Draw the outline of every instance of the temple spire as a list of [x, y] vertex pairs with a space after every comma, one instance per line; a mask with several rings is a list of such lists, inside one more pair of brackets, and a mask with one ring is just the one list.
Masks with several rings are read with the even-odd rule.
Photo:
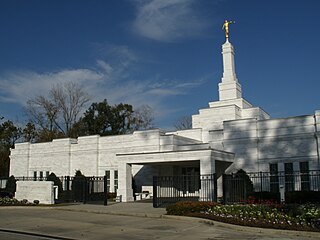
[[222, 46], [223, 64], [223, 73], [222, 82], [226, 82], [233, 81], [239, 82], [238, 81], [236, 77], [234, 59], [234, 49], [232, 45], [228, 40], [228, 38], [227, 38], [225, 43]]
[[223, 75], [222, 79], [220, 84], [219, 82], [219, 100], [228, 100], [233, 99], [242, 98], [242, 93], [241, 86], [238, 82], [238, 80], [236, 76], [234, 58], [234, 49], [232, 45], [226, 37], [226, 42], [222, 45], [223, 65]]

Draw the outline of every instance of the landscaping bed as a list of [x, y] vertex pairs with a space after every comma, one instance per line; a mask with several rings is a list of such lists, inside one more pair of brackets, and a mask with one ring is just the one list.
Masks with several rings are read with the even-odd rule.
[[174, 215], [198, 217], [233, 224], [245, 226], [267, 228], [305, 231], [315, 231], [320, 232], [320, 206], [312, 204], [297, 205], [277, 204], [270, 202], [251, 203], [243, 204], [223, 205], [218, 203], [210, 202], [178, 202], [166, 208], [168, 215]]
[[20, 201], [14, 198], [6, 197], [2, 198], [0, 198], [0, 206], [34, 206], [39, 204], [39, 202], [35, 200], [33, 203], [29, 202], [25, 199]]

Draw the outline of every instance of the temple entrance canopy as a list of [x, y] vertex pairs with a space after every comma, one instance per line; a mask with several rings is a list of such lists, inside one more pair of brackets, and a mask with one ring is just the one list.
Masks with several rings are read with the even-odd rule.
[[[206, 148], [208, 149], [193, 149], [176, 151], [158, 152], [117, 154], [117, 158], [119, 162], [119, 188], [117, 194], [122, 196], [122, 201], [133, 201], [133, 194], [132, 183], [133, 169], [136, 165], [140, 165], [140, 171], [143, 171], [143, 168], [147, 168], [149, 173], [149, 177], [145, 177], [146, 174], [144, 174], [143, 180], [137, 179], [143, 188], [145, 186], [152, 186], [152, 176], [170, 176], [197, 173], [197, 170], [200, 175], [212, 174], [217, 173], [218, 178], [225, 170], [228, 167], [232, 164], [235, 155], [232, 153]], [[137, 171], [135, 176], [139, 177], [139, 171]]]

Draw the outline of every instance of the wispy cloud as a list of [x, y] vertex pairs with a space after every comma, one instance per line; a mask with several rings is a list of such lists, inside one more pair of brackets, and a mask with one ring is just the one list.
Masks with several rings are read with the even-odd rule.
[[58, 83], [62, 83], [71, 81], [76, 82], [83, 86], [92, 97], [92, 102], [106, 99], [112, 104], [123, 102], [129, 103], [136, 107], [146, 104], [150, 105], [155, 111], [156, 117], [163, 117], [166, 113], [174, 111], [170, 106], [166, 106], [164, 102], [170, 97], [187, 94], [192, 89], [203, 83], [204, 79], [198, 79], [186, 81], [180, 81], [176, 79], [162, 79], [159, 75], [149, 78], [145, 76], [141, 80], [135, 73], [140, 66], [139, 57], [135, 54], [127, 46], [108, 46], [105, 50], [106, 52], [100, 56], [93, 65], [88, 68], [63, 69], [56, 71], [43, 73], [32, 71], [17, 71], [4, 73], [0, 73], [0, 102], [15, 103], [23, 106], [30, 99], [40, 95], [46, 95], [53, 86]]
[[0, 100], [3, 102], [10, 102], [22, 104], [25, 104], [27, 100], [35, 96], [40, 95], [46, 94], [56, 83], [61, 83], [69, 81], [76, 82], [82, 85], [85, 84], [96, 84], [103, 79], [103, 74], [89, 69], [64, 69], [59, 71], [53, 72], [39, 73], [31, 71], [19, 71], [11, 72], [4, 74], [0, 75], [0, 91], [1, 89]]
[[194, 6], [197, 1], [195, 0], [149, 0], [141, 1], [137, 0], [132, 2], [136, 5], [136, 17], [133, 23], [133, 27], [134, 31], [144, 37], [155, 40], [168, 42], [175, 41], [185, 38], [195, 37], [203, 34], [205, 29], [208, 27], [208, 21], [198, 12]]

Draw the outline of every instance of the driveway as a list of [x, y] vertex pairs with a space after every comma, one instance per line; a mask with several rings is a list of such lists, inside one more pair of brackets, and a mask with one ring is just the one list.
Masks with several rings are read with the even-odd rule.
[[[0, 239], [66, 239], [110, 239], [114, 240], [121, 239], [146, 239], [150, 240], [155, 239], [180, 239], [187, 240], [204, 239], [208, 240], [213, 239], [257, 239], [261, 240], [278, 239], [306, 239], [311, 240], [316, 239], [320, 239], [320, 234], [314, 233], [274, 230], [242, 227], [193, 218], [177, 217], [170, 217], [159, 215], [159, 217], [128, 216], [118, 215], [115, 213], [109, 214], [105, 212], [92, 211], [84, 209], [83, 204], [77, 211], [77, 207], [68, 208], [32, 207], [0, 207]], [[101, 206], [104, 210], [107, 207]]]

